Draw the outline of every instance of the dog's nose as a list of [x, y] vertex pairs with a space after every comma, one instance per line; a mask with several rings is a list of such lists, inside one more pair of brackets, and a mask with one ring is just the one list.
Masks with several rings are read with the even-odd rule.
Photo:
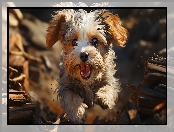
[[80, 55], [80, 59], [83, 61], [81, 62], [86, 62], [88, 59], [89, 54], [86, 52], [81, 52]]

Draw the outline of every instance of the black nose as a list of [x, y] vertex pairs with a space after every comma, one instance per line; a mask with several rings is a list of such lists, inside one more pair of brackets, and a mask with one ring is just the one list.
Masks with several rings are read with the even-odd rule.
[[88, 59], [88, 55], [90, 55], [86, 52], [81, 52], [80, 55], [80, 60], [81, 58], [82, 62], [86, 62]]

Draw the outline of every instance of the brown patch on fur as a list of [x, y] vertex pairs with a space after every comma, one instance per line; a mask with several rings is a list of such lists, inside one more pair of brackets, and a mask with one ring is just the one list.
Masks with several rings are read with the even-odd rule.
[[112, 36], [112, 37], [117, 45], [123, 47], [125, 47], [125, 44], [127, 40], [128, 31], [123, 27], [121, 26], [121, 22], [119, 17], [116, 13], [116, 15], [113, 15], [113, 14], [109, 12], [105, 12], [103, 15], [103, 17], [107, 17], [105, 20], [105, 22], [109, 25], [110, 29], [109, 27], [109, 32]]
[[96, 33], [90, 34], [92, 33], [87, 33], [87, 36], [86, 36], [88, 40], [88, 42], [92, 42], [93, 37], [94, 38], [98, 38], [97, 39], [99, 38], [94, 34]]
[[48, 34], [47, 32], [46, 39], [46, 44], [47, 48], [50, 48], [60, 39], [61, 35], [60, 37], [59, 32], [61, 29], [61, 23], [65, 22], [65, 15], [61, 14], [56, 14], [58, 15], [54, 16], [53, 20], [50, 21], [50, 25], [47, 30]]
[[72, 43], [69, 42], [66, 46], [64, 46], [62, 50], [63, 50], [65, 54], [70, 53], [73, 49]]
[[103, 44], [103, 45], [107, 42], [104, 42], [104, 39], [103, 41], [99, 34], [99, 32], [95, 32], [97, 33], [93, 32], [93, 34], [87, 33], [88, 42], [92, 42], [93, 37], [94, 38], [97, 38], [98, 42], [98, 44]]
[[59, 11], [55, 12], [57, 13], [50, 22], [50, 25], [46, 31], [48, 32], [46, 36], [46, 46], [47, 48], [51, 48], [58, 40], [62, 40], [62, 30], [65, 30], [62, 28], [66, 28], [64, 26], [65, 21], [66, 22], [69, 18], [70, 20], [69, 15], [70, 17], [73, 12], [73, 10], [61, 10], [63, 11]]
[[98, 40], [98, 43], [95, 47], [98, 49], [102, 56], [103, 58], [105, 56], [109, 49], [109, 47], [106, 40], [105, 40], [101, 38], [101, 34], [99, 32], [95, 31], [94, 32], [93, 34], [87, 33], [88, 42], [92, 42], [92, 39], [95, 38]]

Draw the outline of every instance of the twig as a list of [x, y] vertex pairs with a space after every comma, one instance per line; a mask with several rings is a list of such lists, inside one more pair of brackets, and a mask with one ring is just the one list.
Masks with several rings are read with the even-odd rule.
[[23, 56], [28, 59], [34, 61], [39, 62], [37, 63], [42, 63], [42, 60], [39, 58], [37, 58], [23, 51], [18, 52], [14, 51], [10, 51], [10, 54], [16, 55]]
[[17, 73], [18, 73], [18, 70], [15, 69], [9, 66], [9, 68], [10, 72]]
[[22, 74], [20, 76], [13, 79], [11, 79], [9, 78], [10, 81], [15, 82], [21, 81], [25, 79], [26, 75]]

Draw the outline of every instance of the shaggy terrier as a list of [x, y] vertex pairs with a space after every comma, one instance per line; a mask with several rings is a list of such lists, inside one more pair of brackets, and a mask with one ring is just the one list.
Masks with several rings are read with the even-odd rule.
[[67, 115], [69, 120], [73, 121], [75, 123], [83, 123], [84, 117], [85, 109], [92, 107], [94, 103], [100, 105], [104, 109], [112, 109], [116, 104], [118, 96], [118, 92], [120, 91], [120, 85], [117, 78], [114, 77], [116, 70], [114, 69], [116, 65], [114, 62], [115, 57], [115, 53], [112, 49], [112, 43], [114, 43], [121, 47], [124, 47], [127, 40], [127, 36], [128, 32], [123, 26], [122, 28], [121, 22], [118, 16], [113, 14], [106, 10], [95, 10], [88, 12], [81, 9], [77, 10], [69, 9], [64, 9], [66, 10], [57, 11], [52, 20], [50, 21], [50, 25], [47, 30], [46, 40], [46, 44], [47, 48], [51, 48], [58, 40], [63, 46], [61, 56], [60, 71], [58, 91], [58, 96], [60, 100], [61, 107], [63, 108]]

